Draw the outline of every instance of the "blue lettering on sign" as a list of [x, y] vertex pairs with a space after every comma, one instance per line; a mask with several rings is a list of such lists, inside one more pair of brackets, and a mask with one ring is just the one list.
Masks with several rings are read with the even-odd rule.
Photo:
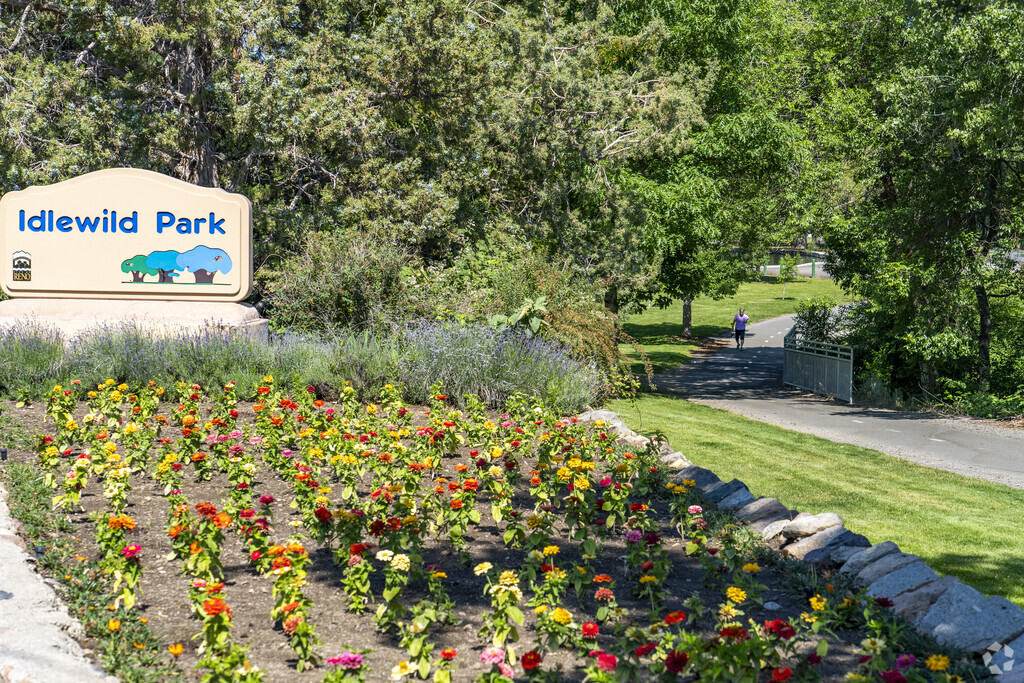
[[[116, 211], [104, 209], [102, 216], [56, 216], [53, 210], [43, 210], [36, 214], [28, 215], [25, 210], [19, 210], [19, 231], [44, 232], [73, 232], [75, 227], [82, 233], [112, 233], [120, 232], [134, 234], [139, 233], [138, 211], [133, 211], [130, 216], [119, 217]], [[188, 218], [178, 218], [173, 212], [159, 211], [156, 217], [157, 234], [161, 234], [167, 229], [174, 227], [179, 234], [201, 234], [204, 227], [208, 227], [210, 235], [226, 233], [222, 226], [226, 219], [217, 219], [214, 213], [210, 213], [208, 217]]]
[[175, 217], [173, 213], [161, 211], [157, 213], [157, 233], [159, 234], [163, 232], [164, 228], [167, 228], [173, 225], [175, 221]]

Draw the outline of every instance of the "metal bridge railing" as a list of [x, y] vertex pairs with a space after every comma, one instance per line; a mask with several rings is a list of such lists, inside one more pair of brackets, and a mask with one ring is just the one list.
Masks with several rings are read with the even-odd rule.
[[852, 347], [833, 343], [812, 341], [805, 339], [797, 333], [795, 326], [786, 335], [784, 341], [784, 357], [783, 380], [784, 384], [798, 387], [819, 394], [825, 395], [852, 403], [853, 353]]

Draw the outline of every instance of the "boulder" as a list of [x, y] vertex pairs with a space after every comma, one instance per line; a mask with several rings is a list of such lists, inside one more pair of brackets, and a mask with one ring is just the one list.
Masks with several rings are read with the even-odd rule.
[[788, 539], [795, 540], [813, 535], [832, 527], [843, 525], [843, 520], [838, 514], [832, 513], [821, 513], [823, 514], [813, 515], [800, 519], [794, 519], [790, 524], [783, 528], [782, 535]]
[[959, 583], [959, 578], [952, 576], [944, 576], [936, 580], [900, 594], [892, 598], [892, 611], [907, 621], [912, 622], [924, 615], [944, 592], [954, 584]]
[[822, 563], [837, 568], [842, 566], [851, 557], [865, 549], [866, 546], [856, 545], [837, 544], [828, 548], [828, 561]]
[[601, 409], [586, 411], [578, 416], [578, 421], [590, 422], [594, 422], [601, 420], [605, 422], [616, 421], [621, 421], [615, 412], [608, 410]]
[[911, 563], [882, 577], [869, 585], [867, 592], [870, 597], [878, 597], [893, 598], [903, 593], [917, 589], [927, 584], [937, 581], [940, 577], [922, 561]]
[[747, 488], [743, 482], [737, 479], [733, 479], [728, 482], [720, 482], [709, 487], [705, 492], [705, 498], [710, 502], [716, 504], [740, 490], [746, 490]]
[[920, 561], [920, 558], [916, 555], [904, 553], [891, 553], [883, 557], [868, 565], [857, 574], [857, 578], [863, 585], [869, 585], [873, 583], [884, 576], [913, 562]]
[[865, 549], [861, 552], [850, 557], [840, 570], [842, 573], [853, 574], [857, 574], [869, 564], [874, 562], [884, 556], [899, 551], [898, 545], [890, 541], [886, 541]]
[[788, 512], [787, 508], [776, 499], [772, 498], [759, 498], [736, 510], [735, 514], [738, 519], [747, 522], [751, 522], [776, 513]]
[[761, 534], [765, 540], [770, 540], [780, 534], [785, 527], [793, 521], [799, 519], [811, 516], [807, 513], [798, 513], [790, 519], [784, 517], [778, 521], [772, 522], [763, 527]]
[[693, 480], [698, 488], [705, 490], [714, 484], [720, 481], [719, 477], [709, 470], [695, 465], [692, 465], [681, 470], [673, 475], [673, 479], [678, 482], [685, 480]]
[[913, 623], [919, 630], [935, 638], [942, 644], [980, 653], [993, 643], [1007, 643], [1024, 633], [1024, 610], [998, 595], [987, 599], [979, 591], [958, 582], [948, 588], [937, 600], [923, 617]]
[[718, 506], [723, 509], [730, 510], [738, 509], [747, 505], [755, 500], [754, 496], [745, 488], [737, 491], [723, 500], [719, 501]]
[[[778, 522], [783, 521], [787, 523], [791, 521], [801, 514], [791, 510], [784, 510], [757, 519], [749, 524], [750, 530], [756, 533], [764, 533], [769, 526]], [[778, 527], [780, 532], [782, 527]], [[774, 535], [778, 534], [777, 530]]]
[[[796, 543], [802, 543], [821, 535], [829, 532], [833, 529], [843, 529], [843, 532], [835, 536], [827, 543], [806, 553], [803, 558], [805, 562], [816, 564], [824, 568], [833, 569], [839, 566], [842, 562], [832, 558], [833, 551], [839, 547], [859, 549], [870, 546], [870, 541], [865, 537], [841, 527], [833, 527]], [[851, 550], [846, 556], [853, 554]]]
[[[817, 551], [827, 547], [834, 542], [845, 533], [851, 533], [842, 526], [831, 526], [819, 532], [803, 538], [797, 541], [783, 547], [783, 552], [798, 559], [805, 559], [807, 555], [813, 551]], [[785, 535], [785, 529], [782, 534]]]

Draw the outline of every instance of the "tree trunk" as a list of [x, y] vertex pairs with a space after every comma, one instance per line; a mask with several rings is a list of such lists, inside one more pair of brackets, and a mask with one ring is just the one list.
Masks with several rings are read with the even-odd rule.
[[138, 271], [131, 271], [132, 277], [132, 283], [144, 282], [144, 276], [142, 272]]
[[991, 343], [991, 310], [990, 299], [984, 284], [978, 284], [975, 289], [980, 317], [978, 344], [978, 360], [979, 392], [988, 393], [990, 385], [991, 367], [990, 351]]
[[212, 284], [214, 280], [214, 276], [217, 271], [210, 272], [204, 269], [198, 269], [193, 272], [195, 283]]
[[682, 336], [688, 338], [692, 338], [692, 298], [687, 297], [683, 299], [682, 324]]
[[183, 149], [175, 171], [182, 180], [204, 187], [217, 187], [216, 151], [214, 141], [214, 126], [210, 121], [209, 103], [206, 91], [212, 71], [212, 47], [208, 38], [200, 34], [194, 42], [175, 45], [165, 60], [165, 73], [177, 75], [178, 90], [189, 97], [187, 106], [191, 111], [189, 126], [192, 144]]
[[619, 311], [618, 292], [617, 285], [611, 284], [606, 290], [604, 296], [604, 303], [607, 310], [617, 316]]
[[171, 275], [175, 271], [169, 270], [159, 269], [159, 274], [158, 283], [168, 283], [173, 284], [175, 281]]

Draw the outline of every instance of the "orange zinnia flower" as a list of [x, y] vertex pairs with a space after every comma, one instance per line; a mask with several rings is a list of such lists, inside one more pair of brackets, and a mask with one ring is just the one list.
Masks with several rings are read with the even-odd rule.
[[282, 612], [287, 613], [293, 611], [301, 605], [297, 600], [293, 602], [289, 603], [282, 607]]
[[119, 529], [121, 528], [131, 530], [135, 528], [135, 523], [133, 519], [126, 515], [121, 515], [110, 518], [108, 523], [109, 529]]
[[182, 643], [176, 643], [169, 646], [168, 649], [169, 653], [176, 658], [182, 654], [184, 649]]
[[231, 612], [230, 608], [224, 600], [220, 598], [213, 598], [203, 603], [203, 611], [209, 616], [216, 616], [223, 613], [230, 619], [231, 617]]
[[196, 541], [190, 544], [190, 554], [199, 554], [203, 550]]
[[599, 574], [594, 576], [593, 582], [598, 583], [602, 583], [611, 582], [611, 577], [606, 574]]
[[220, 513], [213, 517], [213, 522], [216, 527], [220, 529], [227, 528], [231, 523], [231, 518], [228, 514], [224, 513]]

